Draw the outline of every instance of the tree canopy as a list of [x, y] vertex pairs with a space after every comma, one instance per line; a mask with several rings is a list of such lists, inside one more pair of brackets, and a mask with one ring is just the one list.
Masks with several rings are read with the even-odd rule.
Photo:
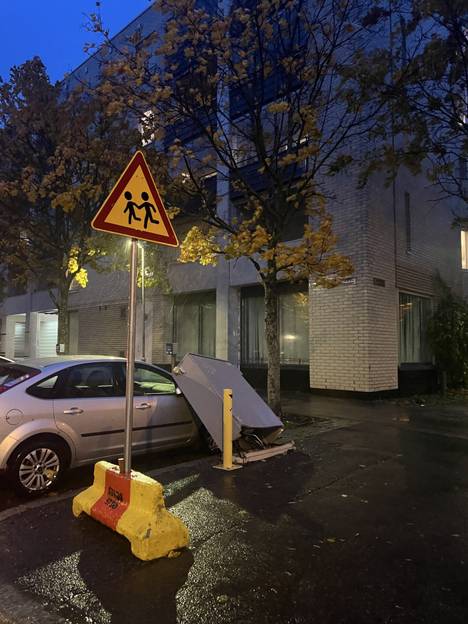
[[195, 222], [183, 240], [180, 260], [212, 265], [221, 257], [228, 259], [246, 257], [252, 262], [265, 289], [270, 405], [279, 410], [279, 351], [277, 305], [278, 283], [312, 277], [317, 286], [333, 287], [352, 272], [351, 261], [338, 251], [324, 178], [341, 170], [355, 158], [357, 142], [369, 132], [383, 106], [378, 92], [372, 89], [387, 69], [376, 52], [383, 16], [375, 14], [378, 2], [329, 0], [325, 2], [298, 0], [275, 0], [232, 3], [225, 13], [212, 3], [189, 0], [159, 0], [154, 7], [165, 18], [163, 33], [143, 34], [137, 30], [128, 39], [110, 39], [96, 15], [93, 28], [103, 34], [101, 98], [107, 96], [109, 116], [129, 108], [140, 118], [145, 141], [171, 155], [170, 173], [184, 213], [193, 216]]
[[90, 224], [93, 215], [108, 193], [117, 175], [125, 165], [131, 151], [139, 142], [139, 135], [128, 116], [110, 117], [105, 114], [104, 105], [97, 97], [91, 98], [79, 86], [67, 93], [66, 82], [51, 85], [44, 66], [38, 57], [11, 70], [10, 80], [0, 85], [0, 148], [2, 152], [0, 167], [0, 214], [2, 271], [7, 272], [9, 283], [30, 284], [46, 288], [59, 312], [59, 342], [66, 345], [68, 341], [67, 310], [68, 292], [73, 279], [84, 288], [87, 282], [86, 267], [97, 267], [100, 258], [111, 253], [115, 244], [111, 237], [92, 235]]

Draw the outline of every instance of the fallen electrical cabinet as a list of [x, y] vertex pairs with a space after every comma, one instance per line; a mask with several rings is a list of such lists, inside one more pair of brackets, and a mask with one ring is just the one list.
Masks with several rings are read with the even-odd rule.
[[274, 455], [283, 454], [294, 448], [294, 443], [275, 444], [276, 440], [283, 430], [283, 423], [244, 378], [238, 368], [227, 361], [190, 353], [185, 355], [173, 372], [176, 381], [185, 398], [212, 438], [218, 448], [223, 451], [223, 389], [232, 389], [233, 407], [233, 435], [234, 451], [233, 462], [242, 464], [265, 459]]

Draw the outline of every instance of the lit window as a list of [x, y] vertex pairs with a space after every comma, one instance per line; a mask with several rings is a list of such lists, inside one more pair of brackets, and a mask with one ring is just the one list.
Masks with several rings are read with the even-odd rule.
[[461, 259], [462, 269], [468, 269], [468, 230], [462, 230], [461, 233]]
[[[278, 305], [279, 315], [280, 350], [280, 361], [282, 365], [293, 365], [306, 366], [309, 361], [309, 332], [308, 293], [305, 289], [295, 292], [280, 292]], [[260, 289], [246, 289], [242, 298], [242, 312], [241, 329], [242, 341], [241, 360], [244, 365], [257, 366], [265, 365], [267, 361], [267, 350], [265, 332], [265, 323], [264, 296]]]

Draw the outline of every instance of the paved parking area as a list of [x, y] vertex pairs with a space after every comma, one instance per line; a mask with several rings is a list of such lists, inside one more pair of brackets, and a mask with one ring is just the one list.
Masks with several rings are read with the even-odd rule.
[[461, 426], [443, 425], [444, 414], [428, 413], [424, 420], [422, 412], [337, 400], [326, 414], [325, 400], [295, 403], [294, 396], [285, 402], [290, 412], [323, 418], [322, 427], [308, 423], [287, 432], [298, 440], [298, 451], [226, 474], [212, 469], [210, 460], [203, 459], [159, 472], [157, 477], [166, 486], [166, 504], [187, 523], [191, 534], [191, 547], [177, 558], [144, 563], [132, 557], [126, 540], [88, 518], [73, 519], [70, 498], [51, 499], [32, 507], [0, 513], [0, 622], [141, 623], [228, 624], [294, 624], [455, 623], [468, 621], [468, 442], [463, 412], [453, 411], [448, 417]]

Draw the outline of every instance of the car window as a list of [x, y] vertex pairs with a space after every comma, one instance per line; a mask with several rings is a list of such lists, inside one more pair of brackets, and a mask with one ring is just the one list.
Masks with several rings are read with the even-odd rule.
[[175, 384], [171, 379], [151, 368], [137, 364], [135, 368], [134, 379], [134, 396], [175, 393]]
[[58, 379], [58, 373], [41, 381], [34, 385], [27, 388], [26, 392], [29, 394], [38, 398], [46, 399], [50, 399], [54, 397]]
[[67, 370], [63, 380], [63, 383], [58, 393], [58, 398], [88, 398], [111, 397], [118, 396], [113, 363], [101, 363], [100, 362], [74, 366]]
[[40, 373], [41, 371], [37, 369], [17, 364], [0, 364], [0, 392], [12, 387]]

